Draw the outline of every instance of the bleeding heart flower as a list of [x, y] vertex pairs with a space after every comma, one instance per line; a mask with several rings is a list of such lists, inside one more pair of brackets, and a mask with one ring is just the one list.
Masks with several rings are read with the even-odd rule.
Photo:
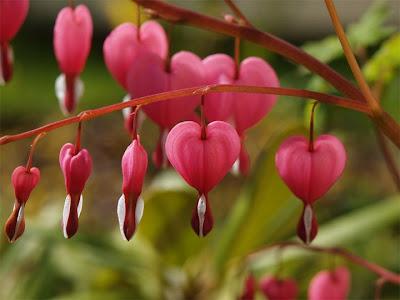
[[73, 144], [67, 143], [61, 149], [59, 157], [60, 165], [64, 175], [67, 194], [64, 206], [62, 223], [63, 233], [65, 238], [70, 238], [77, 232], [79, 223], [78, 220], [82, 209], [83, 199], [82, 193], [86, 182], [91, 174], [92, 166], [92, 160], [89, 152], [85, 149], [77, 149]]
[[27, 15], [29, 7], [29, 0], [16, 0], [12, 1], [6, 0], [0, 0], [0, 10], [1, 14], [0, 23], [0, 84], [2, 85], [10, 80], [12, 76], [13, 71], [12, 67], [13, 63], [13, 52], [11, 46], [9, 45], [10, 41], [14, 38], [17, 33], [22, 25]]
[[[173, 56], [171, 59], [169, 72], [165, 70], [165, 61], [159, 56], [149, 52], [137, 56], [135, 62], [129, 71], [127, 79], [128, 88], [130, 94], [140, 97], [172, 90], [196, 86], [200, 86], [204, 83], [203, 68], [200, 58], [192, 53], [185, 51], [181, 51]], [[179, 122], [193, 119], [194, 109], [200, 104], [200, 96], [190, 96], [163, 101], [146, 105], [143, 109], [150, 118], [160, 126], [160, 136], [156, 152], [153, 156], [157, 165], [163, 165], [164, 160], [163, 137], [167, 131]]]
[[132, 237], [142, 217], [144, 208], [144, 202], [141, 196], [142, 188], [147, 168], [148, 161], [147, 154], [145, 150], [140, 143], [139, 135], [127, 148], [122, 159], [122, 165], [123, 183], [122, 187], [123, 193], [118, 202], [117, 211], [121, 234], [125, 240], [129, 241]]
[[150, 52], [156, 54], [163, 60], [165, 60], [168, 54], [168, 41], [164, 28], [154, 21], [148, 21], [140, 25], [139, 34], [136, 25], [129, 23], [125, 23], [120, 25], [113, 30], [106, 39], [103, 46], [104, 57], [107, 67], [114, 78], [116, 80], [127, 90], [128, 88], [126, 80], [128, 72], [131, 66], [136, 64], [136, 56], [142, 52]]
[[5, 232], [10, 242], [16, 241], [23, 233], [25, 228], [24, 211], [25, 205], [32, 191], [36, 186], [40, 179], [40, 172], [38, 168], [34, 167], [27, 170], [27, 168], [23, 166], [19, 166], [13, 171], [11, 179], [14, 187], [15, 197], [15, 201], [13, 211], [6, 223], [5, 228]]
[[59, 67], [62, 73], [56, 80], [55, 89], [57, 97], [59, 101], [61, 110], [65, 114], [72, 113], [83, 93], [83, 83], [78, 76], [83, 70], [90, 51], [93, 28], [92, 19], [88, 8], [84, 5], [79, 5], [75, 8], [65, 7], [58, 14], [54, 28], [53, 42], [55, 55], [57, 59]]
[[297, 284], [295, 280], [288, 278], [284, 279], [280, 279], [270, 276], [268, 276], [261, 279], [260, 284], [260, 289], [267, 299], [272, 300], [296, 300], [298, 293], [298, 288]]
[[316, 274], [312, 280], [309, 287], [308, 294], [308, 300], [320, 300], [324, 299], [337, 300], [343, 300], [347, 299], [350, 287], [350, 273], [347, 268], [342, 266], [330, 271], [322, 271]]
[[[218, 120], [227, 120], [232, 118], [239, 135], [244, 142], [245, 137], [245, 131], [259, 122], [273, 107], [277, 99], [277, 95], [250, 94], [236, 93], [214, 93], [206, 96], [205, 107], [205, 115], [209, 121]], [[238, 77], [236, 78], [235, 63], [232, 58], [224, 54], [214, 54], [204, 59], [203, 64], [205, 68], [205, 76], [207, 84], [230, 84], [279, 87], [279, 81], [275, 72], [271, 66], [262, 59], [255, 57], [250, 57], [246, 59], [241, 63], [239, 68]], [[250, 166], [248, 156], [243, 143], [241, 153], [238, 164], [241, 173], [245, 175], [248, 173]]]
[[317, 222], [312, 207], [313, 203], [324, 195], [338, 179], [341, 175], [344, 169], [346, 161], [346, 153], [343, 144], [335, 137], [331, 135], [321, 135], [314, 143], [313, 151], [310, 151], [309, 142], [304, 136], [295, 136], [288, 139], [281, 145], [276, 154], [275, 161], [279, 175], [294, 194], [303, 201], [305, 207], [298, 228], [298, 234], [301, 239], [307, 243], [311, 242], [315, 236], [317, 231]]
[[251, 274], [249, 274], [246, 279], [244, 289], [240, 297], [239, 296], [239, 300], [253, 300], [255, 297], [256, 292], [257, 288], [257, 282], [255, 277]]
[[212, 190], [223, 178], [230, 169], [237, 158], [240, 150], [240, 140], [236, 132], [232, 126], [225, 122], [219, 121], [212, 122], [203, 128], [196, 122], [188, 121], [177, 124], [168, 135], [165, 146], [167, 156], [171, 164], [182, 177], [186, 180], [188, 184], [197, 189], [199, 195], [199, 199], [196, 206], [193, 211], [192, 220], [192, 227], [199, 236], [204, 236], [211, 230], [213, 223], [211, 209], [208, 202], [208, 192]]

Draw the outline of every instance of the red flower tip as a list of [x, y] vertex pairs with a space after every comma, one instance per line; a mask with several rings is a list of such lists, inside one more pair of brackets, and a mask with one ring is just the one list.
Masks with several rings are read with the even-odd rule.
[[192, 212], [192, 216], [191, 223], [193, 229], [199, 237], [204, 237], [212, 230], [214, 221], [213, 222], [213, 217], [210, 204], [209, 205], [208, 196], [203, 194], [200, 197], [197, 202], [197, 204], [194, 208]]
[[252, 300], [255, 298], [255, 294], [257, 289], [257, 282], [255, 277], [251, 274], [249, 274], [246, 279], [245, 282], [245, 284], [243, 292], [239, 298], [239, 300]]
[[8, 239], [11, 243], [16, 241], [23, 233], [25, 228], [24, 211], [24, 209], [25, 203], [20, 203], [16, 200], [15, 202], [12, 214], [11, 214], [6, 223], [4, 229]]
[[300, 219], [298, 223], [297, 230], [297, 234], [298, 236], [304, 243], [309, 244], [314, 240], [318, 232], [318, 225], [317, 220], [315, 214], [311, 205], [305, 205]]
[[132, 237], [142, 217], [144, 208], [144, 202], [141, 196], [142, 188], [147, 168], [148, 162], [147, 153], [140, 143], [139, 135], [127, 148], [122, 159], [122, 165], [123, 183], [122, 187], [123, 193], [118, 202], [117, 211], [118, 218], [121, 234], [125, 240], [129, 241]]
[[86, 182], [91, 174], [92, 166], [92, 160], [89, 152], [85, 149], [81, 149], [76, 154], [76, 149], [74, 145], [67, 143], [61, 148], [59, 159], [60, 165], [64, 175], [67, 194], [65, 201], [63, 213], [62, 226], [65, 239], [71, 237], [78, 231], [78, 219], [80, 215], [83, 201], [82, 193]]
[[270, 300], [295, 300], [298, 294], [298, 288], [297, 284], [295, 280], [288, 278], [283, 280], [270, 276], [262, 278], [260, 284], [260, 288], [263, 294]]

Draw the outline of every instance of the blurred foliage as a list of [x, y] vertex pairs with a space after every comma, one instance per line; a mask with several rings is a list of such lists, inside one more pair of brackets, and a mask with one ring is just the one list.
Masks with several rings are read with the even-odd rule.
[[[305, 299], [310, 278], [319, 270], [338, 264], [348, 264], [352, 274], [351, 299], [370, 299], [374, 293], [375, 275], [345, 261], [331, 256], [289, 249], [279, 255], [274, 251], [259, 251], [249, 260], [248, 255], [272, 243], [293, 238], [301, 204], [290, 192], [277, 175], [274, 163], [275, 150], [286, 137], [296, 134], [307, 135], [312, 101], [282, 96], [271, 113], [247, 134], [246, 144], [252, 160], [252, 173], [246, 178], [229, 175], [209, 194], [215, 218], [215, 228], [209, 236], [199, 240], [190, 227], [190, 219], [197, 195], [172, 169], [156, 170], [151, 163], [144, 189], [145, 209], [143, 219], [132, 241], [127, 243], [120, 237], [116, 214], [116, 204], [121, 192], [120, 158], [129, 142], [129, 136], [124, 132], [121, 114], [117, 113], [85, 123], [82, 142], [92, 153], [95, 168], [85, 191], [79, 234], [69, 241], [63, 238], [59, 227], [65, 195], [62, 176], [57, 163], [58, 152], [62, 144], [75, 138], [75, 126], [66, 127], [49, 134], [38, 145], [33, 163], [41, 168], [42, 180], [26, 206], [26, 232], [19, 242], [9, 245], [3, 234], [0, 240], [0, 299], [100, 299], [235, 299], [242, 289], [245, 276], [251, 271], [258, 277], [276, 273], [281, 263], [280, 275], [296, 278], [300, 283], [301, 299]], [[337, 107], [319, 104], [316, 110], [316, 133], [333, 133], [346, 144], [348, 162], [342, 178], [315, 207], [320, 225], [320, 233], [314, 244], [324, 246], [343, 246], [355, 253], [396, 272], [400, 272], [399, 250], [400, 200], [375, 140], [374, 128], [364, 115]], [[39, 30], [29, 19], [13, 43], [16, 60], [14, 80], [8, 85], [0, 88], [0, 115], [1, 135], [22, 131], [61, 118], [54, 92], [54, 83], [58, 70], [52, 51], [52, 24]], [[364, 64], [364, 72], [373, 85], [383, 79], [381, 102], [385, 109], [400, 121], [399, 33], [385, 22], [391, 13], [383, 1], [379, 1], [370, 8], [361, 19], [347, 28], [351, 43]], [[83, 110], [120, 101], [125, 93], [112, 79], [105, 66], [102, 56], [102, 43], [111, 29], [103, 27], [95, 32], [91, 54], [82, 77], [86, 90], [79, 108]], [[242, 41], [241, 58], [253, 55], [263, 57], [277, 70], [282, 86], [336, 93], [326, 82], [258, 46]], [[172, 52], [189, 49], [202, 56], [218, 52], [233, 54], [233, 39], [197, 29], [177, 25], [171, 28]], [[12, 207], [13, 192], [10, 183], [10, 174], [16, 165], [23, 164], [30, 141], [24, 140], [0, 148], [0, 179], [2, 191], [0, 201], [0, 222], [4, 223]], [[303, 48], [347, 77], [351, 77], [337, 38], [330, 36], [314, 42], [302, 41]], [[126, 20], [136, 22], [136, 6], [126, 0], [104, 2], [102, 6], [112, 27]], [[141, 130], [141, 140], [149, 153], [155, 148], [157, 128], [147, 119]], [[383, 299], [399, 299], [399, 287], [388, 284], [383, 288]], [[210, 13], [218, 14], [217, 7], [206, 2]]]

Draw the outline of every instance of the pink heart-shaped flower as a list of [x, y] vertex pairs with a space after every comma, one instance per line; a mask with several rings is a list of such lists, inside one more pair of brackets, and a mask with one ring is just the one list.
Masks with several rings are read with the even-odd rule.
[[297, 284], [295, 280], [289, 278], [285, 279], [279, 279], [271, 276], [267, 276], [260, 280], [260, 288], [263, 294], [270, 300], [296, 300], [298, 293], [298, 288]]
[[198, 190], [199, 194], [199, 198], [196, 206], [193, 210], [191, 223], [194, 230], [200, 237], [204, 236], [211, 231], [213, 224], [213, 219], [207, 193], [216, 185], [218, 184], [230, 169], [237, 158], [240, 150], [240, 140], [234, 128], [226, 122], [218, 121], [213, 122], [203, 128], [198, 123], [191, 121], [188, 121], [177, 124], [169, 133], [165, 144], [165, 148], [167, 156], [171, 164], [177, 171], [190, 185]]
[[308, 294], [308, 300], [319, 300], [323, 299], [338, 300], [346, 300], [349, 292], [350, 286], [350, 273], [347, 268], [342, 266], [330, 271], [322, 271], [316, 274], [312, 280], [309, 287]]
[[[171, 59], [169, 72], [165, 70], [165, 61], [159, 56], [149, 52], [143, 53], [137, 56], [135, 61], [128, 73], [127, 82], [129, 93], [136, 97], [140, 97], [162, 92], [196, 86], [200, 86], [204, 83], [203, 66], [200, 58], [191, 52], [182, 51], [175, 54]], [[200, 96], [189, 96], [146, 105], [143, 109], [148, 116], [161, 127], [169, 129], [181, 121], [192, 118], [193, 112], [196, 107], [200, 102]]]
[[14, 37], [19, 30], [25, 19], [27, 15], [29, 7], [29, 0], [15, 0], [13, 1], [0, 1], [0, 9], [1, 13], [0, 24], [0, 43], [4, 43], [9, 41], [14, 38]]
[[335, 137], [331, 135], [321, 135], [314, 143], [314, 151], [309, 151], [309, 142], [304, 136], [295, 136], [288, 139], [281, 145], [276, 154], [275, 161], [278, 172], [280, 176], [294, 194], [306, 204], [311, 204], [328, 192], [330, 188], [338, 179], [341, 175], [344, 169], [346, 161], [346, 153], [343, 144]]
[[[234, 119], [235, 125], [239, 135], [243, 134], [245, 130], [253, 126], [261, 120], [272, 108], [278, 98], [274, 95], [231, 93], [214, 93], [216, 94], [207, 95], [205, 103], [205, 110], [206, 116], [209, 121], [218, 120], [225, 120], [231, 117]], [[214, 54], [204, 59], [203, 62], [207, 84], [228, 84], [249, 85], [275, 87], [279, 87], [279, 81], [275, 72], [270, 65], [260, 58], [254, 57], [250, 57], [241, 62], [237, 79], [235, 76], [235, 64], [232, 58], [224, 54]]]
[[82, 72], [91, 47], [91, 43], [93, 27], [92, 19], [88, 8], [84, 5], [78, 5], [76, 8], [66, 7], [61, 10], [58, 14], [54, 28], [54, 34], [53, 41], [55, 54], [60, 68], [63, 73], [67, 75], [77, 75]]
[[150, 52], [156, 54], [163, 60], [168, 56], [168, 40], [165, 32], [162, 26], [158, 23], [154, 21], [147, 21], [140, 26], [140, 40], [138, 37], [137, 26], [130, 23], [124, 23], [115, 28], [109, 35], [104, 42], [103, 48], [103, 52], [106, 65], [113, 77], [126, 89], [128, 89], [126, 81], [128, 72], [132, 65], [135, 64], [135, 58], [138, 53], [145, 52]]
[[187, 121], [178, 124], [169, 132], [165, 145], [167, 157], [172, 165], [176, 170], [190, 185], [198, 190], [202, 194], [207, 194], [214, 186], [218, 184], [230, 169], [237, 158], [240, 150], [240, 140], [236, 132], [232, 126], [225, 122], [219, 121], [212, 122], [206, 126], [206, 138], [202, 139], [201, 134], [202, 128], [197, 122]]

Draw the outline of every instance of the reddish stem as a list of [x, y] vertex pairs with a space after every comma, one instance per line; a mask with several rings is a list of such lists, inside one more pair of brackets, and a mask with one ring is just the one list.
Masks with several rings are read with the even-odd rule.
[[285, 242], [273, 244], [263, 248], [258, 251], [251, 254], [248, 257], [249, 260], [257, 256], [259, 251], [265, 251], [270, 250], [276, 248], [282, 249], [288, 247], [294, 247], [303, 249], [315, 252], [319, 252], [331, 254], [340, 256], [355, 264], [359, 265], [370, 271], [379, 275], [380, 277], [385, 279], [385, 281], [400, 285], [400, 275], [392, 272], [374, 263], [370, 262], [365, 259], [355, 255], [348, 251], [342, 248], [325, 248], [317, 246], [304, 245], [304, 244], [296, 242], [292, 242], [288, 241], [290, 242]]
[[235, 79], [237, 79], [239, 78], [240, 66], [240, 38], [236, 37], [235, 36], [234, 43], [234, 51], [235, 69]]
[[137, 134], [138, 120], [137, 115], [140, 108], [140, 105], [136, 105], [138, 106], [135, 106], [133, 111], [131, 115], [132, 117], [132, 139], [135, 140], [137, 139]]
[[0, 145], [2, 145], [42, 133], [51, 131], [64, 126], [96, 118], [109, 113], [138, 105], [144, 105], [160, 101], [164, 101], [174, 98], [180, 98], [193, 95], [205, 95], [211, 93], [231, 92], [244, 93], [249, 93], [272, 94], [299, 97], [299, 99], [314, 99], [325, 103], [332, 104], [364, 113], [368, 115], [370, 114], [369, 108], [363, 103], [358, 102], [351, 99], [310, 91], [290, 88], [274, 87], [240, 86], [242, 85], [207, 85], [209, 86], [195, 87], [177, 90], [151, 95], [130, 100], [126, 102], [122, 102], [106, 106], [91, 110], [85, 111], [78, 115], [53, 122], [32, 130], [13, 135], [8, 135], [0, 137]]
[[82, 126], [82, 122], [80, 121], [78, 125], [76, 138], [75, 147], [75, 154], [76, 156], [79, 152], [81, 148], [81, 142]]
[[47, 134], [44, 132], [43, 132], [36, 136], [32, 143], [30, 147], [30, 149], [27, 162], [26, 165], [26, 172], [30, 173], [31, 165], [32, 167], [33, 156], [36, 146], [36, 145], [41, 138]]
[[311, 111], [310, 121], [309, 132], [309, 151], [312, 152], [314, 151], [314, 119], [315, 109], [318, 103], [317, 100], [315, 103], [314, 101]]

